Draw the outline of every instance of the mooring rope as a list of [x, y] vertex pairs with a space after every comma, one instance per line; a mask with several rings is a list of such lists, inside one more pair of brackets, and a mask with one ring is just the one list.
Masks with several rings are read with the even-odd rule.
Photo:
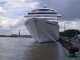
[[65, 50], [68, 55], [68, 50], [67, 50], [58, 42], [52, 37], [44, 30], [41, 28], [41, 30], [45, 33], [53, 40], [60, 46]]

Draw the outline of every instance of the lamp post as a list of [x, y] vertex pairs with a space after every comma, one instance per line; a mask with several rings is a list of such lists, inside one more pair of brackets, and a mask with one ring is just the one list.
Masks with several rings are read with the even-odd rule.
[[66, 37], [66, 33], [65, 26], [65, 22], [64, 24], [64, 37]]

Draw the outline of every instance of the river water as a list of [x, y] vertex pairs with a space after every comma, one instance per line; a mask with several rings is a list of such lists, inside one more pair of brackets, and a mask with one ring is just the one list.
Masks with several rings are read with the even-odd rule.
[[48, 43], [40, 43], [34, 42], [36, 41], [32, 38], [13, 38], [3, 37], [5, 38], [1, 37], [0, 38], [0, 60], [65, 60], [67, 58], [66, 55], [65, 51], [58, 45], [54, 42]]

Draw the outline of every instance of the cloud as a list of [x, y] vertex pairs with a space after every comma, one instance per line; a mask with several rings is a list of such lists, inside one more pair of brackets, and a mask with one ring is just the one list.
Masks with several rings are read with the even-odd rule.
[[3, 1], [1, 2], [0, 0], [0, 4], [5, 4], [6, 2], [7, 1]]
[[[21, 33], [23, 34], [29, 34], [29, 33], [26, 28], [24, 24], [25, 19], [24, 21], [23, 17], [17, 18], [18, 19], [13, 19], [5, 17], [2, 16], [0, 19], [1, 19], [0, 22], [0, 31], [1, 33], [0, 34], [8, 34], [9, 35], [14, 34], [18, 34], [20, 28]], [[24, 33], [24, 32], [25, 32], [26, 33]]]
[[28, 10], [29, 11], [32, 9], [36, 8], [39, 3], [37, 1], [29, 0], [15, 0], [17, 1], [13, 0], [0, 0], [0, 34], [6, 34], [11, 35], [13, 33], [17, 34], [20, 28], [21, 34], [29, 34], [29, 33], [25, 26], [24, 25], [24, 14], [26, 14]]
[[48, 3], [48, 5], [56, 10], [57, 10], [58, 13], [62, 15], [61, 19], [60, 17], [58, 21], [59, 21], [60, 29], [60, 31], [64, 31], [64, 23], [65, 21], [66, 29], [74, 28], [75, 29], [79, 29], [79, 24], [80, 16], [79, 12], [80, 14], [80, 7], [79, 9], [80, 1], [78, 0], [53, 0], [50, 2], [51, 1], [48, 2], [45, 0], [44, 1], [40, 0], [15, 0], [17, 1], [13, 0], [0, 0], [0, 34], [7, 34], [18, 33], [19, 29], [20, 29], [22, 33], [20, 34], [29, 34], [29, 33], [24, 25], [24, 21], [25, 21], [23, 16], [28, 13], [26, 12], [29, 11], [27, 12], [32, 11], [30, 10], [34, 9], [40, 5], [41, 7], [44, 3]]
[[56, 11], [62, 15], [61, 20], [67, 20], [80, 19], [80, 13], [79, 15], [80, 11], [80, 7], [79, 9], [80, 1], [78, 0], [51, 0], [51, 2], [50, 6], [55, 9], [58, 10]]
[[11, 8], [20, 8], [24, 7], [27, 8], [28, 7], [35, 8], [35, 6], [39, 3], [37, 1], [31, 2], [33, 0], [28, 1], [30, 0], [15, 0], [17, 1], [13, 0], [6, 0], [7, 2], [4, 7]]
[[64, 24], [65, 22], [66, 29], [79, 29], [80, 31], [79, 25], [80, 27], [79, 23], [80, 25], [80, 10], [79, 5], [80, 7], [80, 1], [78, 0], [51, 0], [51, 2], [49, 1], [48, 5], [56, 10], [57, 10], [58, 13], [62, 15], [62, 16], [63, 17], [59, 18], [58, 22], [59, 20], [60, 30], [60, 31], [64, 31]]
[[64, 31], [64, 26], [65, 28], [65, 30], [72, 29], [76, 29], [80, 30], [79, 26], [80, 28], [80, 23], [79, 25], [80, 21], [78, 20], [79, 21], [74, 20], [76, 21], [69, 21], [65, 20], [63, 21], [59, 21], [60, 30], [58, 31]]
[[3, 16], [7, 15], [6, 12], [6, 10], [0, 6], [0, 15]]

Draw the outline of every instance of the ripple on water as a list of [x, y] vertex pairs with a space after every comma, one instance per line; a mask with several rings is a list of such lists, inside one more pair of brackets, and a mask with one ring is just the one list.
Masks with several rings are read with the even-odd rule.
[[45, 43], [41, 44], [37, 43], [31, 38], [0, 38], [0, 60], [60, 60], [65, 58], [65, 54], [62, 48], [58, 46], [55, 42], [49, 43]]

